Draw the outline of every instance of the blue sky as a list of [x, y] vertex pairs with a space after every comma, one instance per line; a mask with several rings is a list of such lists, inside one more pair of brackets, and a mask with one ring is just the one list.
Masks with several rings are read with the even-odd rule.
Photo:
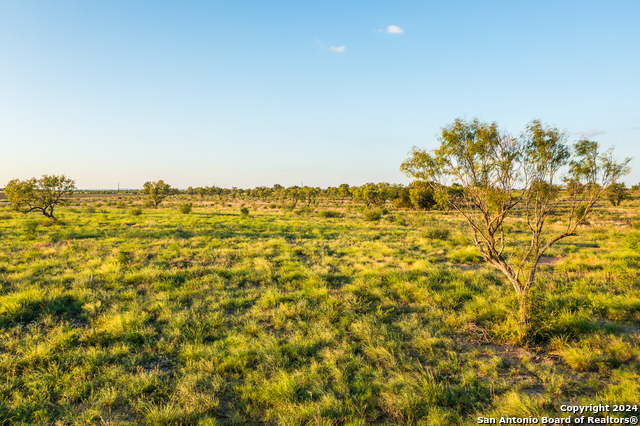
[[64, 173], [84, 188], [139, 187], [146, 181], [162, 179], [176, 187], [213, 185], [246, 187], [301, 184], [325, 187], [345, 183], [357, 185], [370, 181], [409, 182], [397, 169], [413, 145], [434, 149], [439, 129], [459, 116], [494, 121], [517, 136], [534, 117], [567, 130], [575, 141], [583, 132], [606, 147], [615, 145], [617, 157], [633, 156], [634, 172], [624, 180], [633, 185], [640, 177], [640, 1], [431, 1], [292, 2], [276, 1], [195, 2], [185, 1], [14, 1], [0, 1], [0, 187], [10, 179]]

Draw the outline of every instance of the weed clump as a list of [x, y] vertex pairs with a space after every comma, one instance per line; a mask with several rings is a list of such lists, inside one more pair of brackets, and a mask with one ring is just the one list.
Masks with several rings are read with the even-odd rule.
[[240, 212], [241, 216], [244, 217], [248, 217], [249, 215], [249, 209], [246, 207], [241, 207]]
[[32, 220], [28, 220], [23, 222], [22, 226], [22, 230], [25, 235], [29, 238], [33, 238], [35, 237], [37, 233], [37, 229], [39, 225], [40, 224], [36, 221]]
[[449, 229], [443, 228], [430, 227], [425, 230], [423, 234], [425, 238], [435, 240], [448, 241], [451, 235], [451, 231]]
[[134, 207], [129, 211], [130, 215], [134, 216], [140, 216], [142, 213], [142, 209], [139, 207]]
[[185, 203], [178, 203], [177, 205], [179, 212], [183, 214], [190, 214], [193, 208], [193, 203], [189, 202]]
[[118, 264], [124, 267], [129, 265], [132, 259], [131, 253], [128, 251], [121, 249], [120, 249], [117, 254], [116, 261], [117, 259]]

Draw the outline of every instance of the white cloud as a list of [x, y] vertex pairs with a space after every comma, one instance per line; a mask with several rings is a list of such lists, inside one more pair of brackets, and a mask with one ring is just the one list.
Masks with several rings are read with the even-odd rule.
[[[400, 34], [404, 32], [405, 31], [401, 28], [395, 25], [391, 25], [386, 28], [385, 32], [393, 34]], [[380, 31], [382, 31], [381, 29]]]
[[345, 46], [336, 47], [332, 46], [331, 46], [329, 50], [333, 52], [336, 52], [341, 53], [345, 51]]
[[581, 132], [572, 132], [572, 135], [576, 135], [583, 136], [587, 138], [589, 138], [600, 135], [605, 134], [606, 132], [602, 130], [592, 129], [592, 130]]

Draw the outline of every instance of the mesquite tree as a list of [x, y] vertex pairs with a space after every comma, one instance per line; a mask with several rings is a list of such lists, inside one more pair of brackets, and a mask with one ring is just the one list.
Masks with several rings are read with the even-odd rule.
[[157, 208], [160, 203], [168, 196], [172, 195], [174, 193], [170, 185], [165, 183], [162, 179], [158, 181], [149, 181], [144, 183], [141, 193], [147, 195], [150, 201], [154, 202], [154, 207]]
[[49, 175], [44, 175], [39, 179], [33, 178], [22, 181], [18, 179], [14, 179], [7, 183], [4, 192], [11, 203], [12, 209], [26, 214], [35, 211], [43, 213], [46, 217], [55, 221], [54, 212], [54, 206], [65, 203], [67, 195], [71, 195], [75, 188], [75, 181], [62, 175], [61, 176]]
[[[608, 186], [630, 171], [628, 158], [619, 163], [613, 158], [611, 149], [601, 153], [597, 142], [581, 139], [569, 148], [566, 133], [535, 120], [528, 124], [520, 138], [514, 138], [499, 129], [497, 123], [485, 123], [478, 120], [456, 119], [453, 123], [443, 128], [439, 140], [440, 146], [430, 152], [414, 147], [409, 158], [402, 163], [401, 169], [406, 175], [430, 184], [440, 204], [459, 213], [468, 224], [474, 244], [485, 261], [506, 276], [517, 294], [519, 305], [518, 325], [520, 340], [526, 336], [529, 319], [529, 293], [535, 281], [536, 272], [541, 256], [557, 241], [574, 235], [579, 224], [583, 223], [599, 199], [605, 195]], [[528, 236], [524, 242], [505, 228], [505, 222], [515, 217], [524, 219]], [[545, 226], [546, 219], [552, 215], [562, 216], [561, 228], [552, 230]], [[451, 191], [451, 183], [462, 190]]]

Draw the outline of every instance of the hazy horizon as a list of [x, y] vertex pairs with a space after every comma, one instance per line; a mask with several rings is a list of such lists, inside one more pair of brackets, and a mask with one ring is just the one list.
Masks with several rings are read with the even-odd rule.
[[538, 2], [534, 3], [453, 1], [444, 3], [406, 2], [201, 2], [159, 3], [153, 2], [5, 1], [0, 6], [0, 141], [4, 161], [0, 173], [0, 188], [13, 178], [24, 179], [45, 174], [66, 174], [84, 188], [142, 187], [143, 182], [162, 179], [175, 187], [201, 186], [240, 187], [305, 185], [323, 187], [371, 182], [409, 183], [398, 169], [411, 147], [435, 148], [438, 130], [460, 116], [496, 122], [515, 136], [534, 118], [567, 130], [573, 141], [584, 135], [606, 147], [615, 146], [617, 158], [634, 157], [632, 173], [623, 180], [629, 185], [640, 181], [640, 59], [636, 53], [640, 44], [640, 3], [632, 1]]

